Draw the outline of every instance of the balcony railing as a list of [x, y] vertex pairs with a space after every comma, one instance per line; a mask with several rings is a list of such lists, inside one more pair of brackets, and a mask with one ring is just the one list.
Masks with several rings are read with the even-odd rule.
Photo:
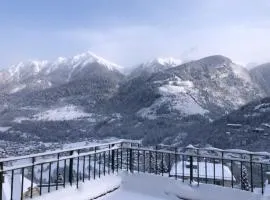
[[140, 143], [135, 141], [122, 140], [115, 142], [57, 151], [10, 158], [0, 160], [0, 194], [0, 200], [13, 200], [30, 198], [64, 188], [68, 185], [79, 187], [79, 182], [82, 182], [96, 179], [106, 175], [117, 173], [121, 171], [126, 171], [132, 173], [149, 173], [172, 178], [188, 183], [205, 184], [214, 184], [226, 187], [238, 188], [244, 190], [264, 192], [266, 177], [266, 173], [269, 169], [270, 162], [265, 157], [270, 156], [266, 154], [254, 154], [247, 152], [215, 151], [212, 148], [210, 153], [203, 149], [189, 148], [191, 149], [169, 148], [165, 149], [165, 146], [149, 147], [143, 147]]

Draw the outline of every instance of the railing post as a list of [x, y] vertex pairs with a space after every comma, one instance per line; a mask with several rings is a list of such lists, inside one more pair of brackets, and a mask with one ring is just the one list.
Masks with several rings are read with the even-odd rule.
[[129, 168], [130, 172], [133, 172], [133, 161], [132, 152], [132, 148], [130, 148], [130, 152], [128, 153], [130, 153], [129, 158]]
[[0, 176], [0, 200], [2, 200], [3, 190], [4, 176], [4, 174], [2, 170], [3, 170], [3, 162], [0, 162], [0, 171], [1, 169]]
[[190, 156], [190, 185], [193, 181], [193, 158], [194, 157]]
[[251, 179], [251, 192], [253, 192], [253, 167], [252, 158], [252, 154], [250, 154], [250, 165]]
[[[73, 179], [73, 158], [70, 158], [69, 169], [69, 179], [70, 185], [72, 185]], [[73, 151], [70, 151], [70, 156], [74, 155], [73, 154]]]
[[114, 147], [114, 144], [112, 144], [112, 151], [111, 158], [112, 156], [111, 161], [112, 162], [111, 165], [112, 165], [111, 168], [112, 166], [112, 171], [114, 174], [115, 166], [115, 151], [113, 147]]

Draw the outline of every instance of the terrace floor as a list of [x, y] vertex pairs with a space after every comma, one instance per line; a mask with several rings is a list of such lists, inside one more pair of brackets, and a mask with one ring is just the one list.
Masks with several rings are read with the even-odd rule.
[[219, 199], [220, 200], [269, 200], [270, 197], [262, 196], [261, 194], [257, 194], [236, 189], [226, 188], [220, 186], [201, 184], [198, 187], [196, 183], [192, 185], [184, 183], [180, 180], [175, 180], [171, 178], [147, 174], [129, 174], [123, 173], [118, 175], [108, 175], [95, 180], [85, 182], [80, 184], [78, 190], [76, 186], [68, 187], [34, 198], [34, 200], [59, 200], [63, 199], [68, 200], [90, 200], [94, 199], [101, 200], [139, 200], [137, 199], [146, 200], [215, 200]]

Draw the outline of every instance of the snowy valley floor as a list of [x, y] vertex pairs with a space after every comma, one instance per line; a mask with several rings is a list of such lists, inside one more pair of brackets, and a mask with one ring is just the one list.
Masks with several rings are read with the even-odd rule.
[[89, 181], [79, 185], [79, 190], [74, 187], [70, 187], [53, 192], [49, 194], [45, 194], [40, 197], [33, 198], [36, 200], [89, 200], [93, 199], [104, 200], [139, 200], [188, 200], [270, 200], [270, 197], [263, 196], [254, 193], [242, 191], [237, 189], [225, 188], [218, 186], [202, 184], [199, 186], [186, 184], [176, 180], [165, 177], [145, 174], [126, 174], [124, 173], [120, 175], [110, 175], [91, 181]]

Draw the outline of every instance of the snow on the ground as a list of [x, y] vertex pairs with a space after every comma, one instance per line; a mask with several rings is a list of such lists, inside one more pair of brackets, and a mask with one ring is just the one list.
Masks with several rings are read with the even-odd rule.
[[51, 109], [41, 113], [37, 114], [33, 116], [34, 120], [51, 121], [55, 121], [70, 120], [83, 118], [87, 118], [91, 117], [91, 114], [87, 113], [84, 112], [75, 106], [71, 105], [67, 105], [69, 106], [66, 106], [54, 109]]
[[22, 123], [24, 121], [30, 120], [30, 118], [24, 117], [17, 117], [12, 121], [18, 123]]
[[69, 186], [64, 189], [62, 189], [34, 198], [37, 200], [58, 200], [62, 199], [69, 200], [85, 200], [94, 198], [100, 196], [97, 200], [135, 200], [139, 199], [144, 200], [187, 200], [240, 200], [268, 200], [267, 197], [262, 198], [262, 195], [245, 191], [213, 185], [201, 184], [200, 185], [194, 184], [190, 185], [181, 181], [166, 177], [148, 174], [133, 174], [123, 173], [120, 175], [108, 175], [96, 180], [88, 181], [84, 183], [80, 183], [79, 188]]
[[199, 98], [199, 93], [197, 89], [191, 81], [186, 81], [176, 76], [175, 77], [165, 80], [163, 84], [159, 89], [159, 92], [162, 96], [156, 100], [150, 107], [143, 108], [136, 113], [143, 118], [147, 118], [152, 120], [157, 118], [157, 110], [161, 107], [169, 107], [170, 110], [175, 110], [180, 112], [184, 115], [197, 115], [195, 114], [204, 115], [210, 112], [205, 109], [195, 100]]
[[20, 85], [14, 88], [10, 91], [10, 94], [12, 94], [24, 89], [26, 86], [25, 84], [21, 85]]
[[41, 112], [30, 117], [16, 117], [13, 121], [13, 122], [20, 123], [23, 121], [55, 121], [74, 120], [86, 119], [90, 122], [95, 122], [95, 116], [91, 113], [87, 113], [82, 110], [79, 108], [73, 105], [66, 105], [66, 106], [54, 108]]
[[38, 200], [75, 200], [73, 199], [80, 200], [88, 200], [99, 196], [107, 192], [115, 189], [119, 187], [121, 182], [121, 178], [119, 176], [115, 175], [111, 175], [109, 176], [105, 176], [95, 180], [89, 181], [84, 182], [79, 184], [79, 188], [77, 190], [76, 185], [72, 186], [66, 186], [66, 188], [60, 189], [57, 191], [53, 191], [53, 192], [42, 195], [43, 196], [33, 198], [33, 199]]
[[100, 200], [134, 200], [138, 199], [145, 200], [177, 200], [181, 199], [196, 200], [261, 200], [261, 195], [239, 190], [240, 189], [234, 189], [213, 185], [200, 184], [199, 186], [195, 185], [191, 185], [181, 182], [181, 180], [177, 180], [155, 175], [145, 174], [127, 174], [122, 176], [122, 182], [120, 188], [116, 191], [101, 198]]
[[0, 127], [0, 132], [4, 132], [8, 131], [11, 127]]

